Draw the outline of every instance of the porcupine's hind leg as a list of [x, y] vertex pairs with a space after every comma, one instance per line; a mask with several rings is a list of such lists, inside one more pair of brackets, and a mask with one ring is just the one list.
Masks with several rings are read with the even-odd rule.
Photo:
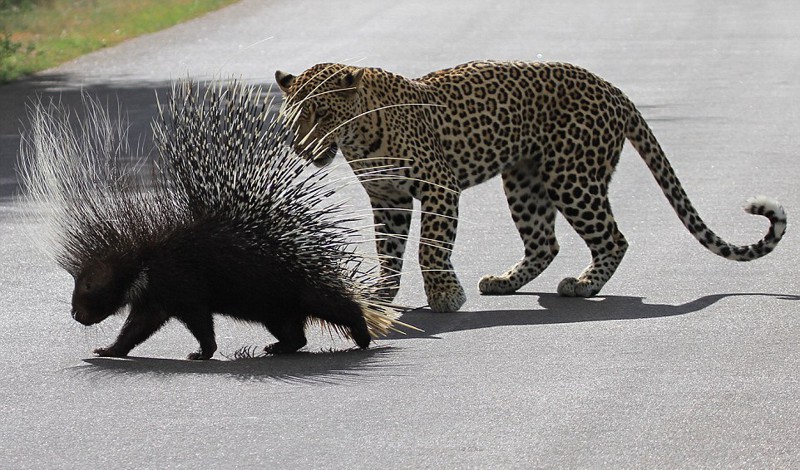
[[372, 339], [363, 314], [361, 306], [354, 300], [347, 298], [326, 298], [320, 301], [315, 309], [315, 317], [316, 317], [332, 325], [336, 328], [341, 328], [346, 330], [344, 334], [352, 339], [360, 348], [365, 349], [368, 347]]
[[479, 281], [479, 289], [482, 294], [497, 295], [513, 293], [539, 275], [552, 261], [559, 251], [554, 229], [556, 208], [548, 196], [539, 174], [539, 165], [532, 159], [525, 159], [503, 172], [502, 176], [504, 188], [512, 217], [524, 244], [524, 257], [502, 275], [486, 275]]
[[268, 330], [278, 341], [268, 345], [263, 350], [268, 354], [279, 354], [295, 352], [306, 345], [307, 341], [305, 335], [306, 316], [284, 314], [279, 321], [270, 321], [264, 323]]

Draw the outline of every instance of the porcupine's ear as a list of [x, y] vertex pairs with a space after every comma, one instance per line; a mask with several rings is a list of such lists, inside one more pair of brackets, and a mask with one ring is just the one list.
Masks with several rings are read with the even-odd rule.
[[291, 85], [294, 81], [296, 77], [294, 75], [278, 70], [275, 73], [276, 81], [283, 93], [288, 93]]
[[366, 68], [358, 68], [352, 67], [344, 71], [342, 77], [339, 81], [340, 87], [345, 90], [345, 95], [349, 97], [354, 96], [357, 92], [365, 72]]

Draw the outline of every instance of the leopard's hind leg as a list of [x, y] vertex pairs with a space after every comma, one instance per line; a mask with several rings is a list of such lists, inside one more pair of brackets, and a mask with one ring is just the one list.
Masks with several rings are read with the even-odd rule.
[[557, 290], [559, 295], [573, 297], [589, 297], [597, 294], [614, 273], [622, 260], [628, 246], [627, 242], [618, 228], [610, 208], [606, 183], [599, 183], [580, 176], [576, 184], [568, 190], [555, 191], [555, 204], [570, 224], [583, 239], [591, 251], [592, 261], [577, 278], [566, 278], [561, 281]]
[[539, 275], [551, 262], [560, 250], [555, 235], [554, 227], [556, 212], [555, 206], [548, 196], [540, 175], [538, 165], [533, 159], [524, 159], [502, 173], [503, 184], [511, 214], [524, 245], [524, 257], [502, 275], [486, 275], [479, 281], [479, 289], [482, 294], [497, 295], [513, 293]]

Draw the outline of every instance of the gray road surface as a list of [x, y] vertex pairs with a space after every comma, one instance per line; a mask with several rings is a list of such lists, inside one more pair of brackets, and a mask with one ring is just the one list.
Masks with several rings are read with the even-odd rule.
[[[28, 80], [0, 88], [0, 460], [2, 468], [535, 468], [798, 468], [800, 464], [800, 289], [797, 282], [800, 251], [793, 222], [800, 212], [800, 134], [800, 9], [794, 1], [751, 2], [643, 1], [479, 2], [451, 1], [274, 1], [245, 1], [201, 19], [100, 51]], [[612, 187], [612, 205], [631, 247], [617, 274], [597, 299], [562, 299], [552, 294], [561, 277], [577, 274], [589, 260], [588, 250], [561, 219], [557, 226], [562, 253], [543, 275], [514, 296], [481, 297], [475, 285], [482, 274], [502, 272], [522, 254], [497, 179], [465, 193], [454, 259], [469, 298], [461, 313], [433, 314], [423, 308], [403, 318], [426, 331], [382, 341], [369, 351], [348, 351], [349, 344], [315, 333], [307, 353], [264, 359], [191, 363], [179, 359], [197, 346], [185, 328], [172, 323], [135, 351], [132, 360], [95, 360], [89, 351], [113, 339], [122, 319], [88, 329], [72, 321], [67, 310], [72, 280], [30, 246], [26, 233], [32, 228], [14, 198], [16, 181], [13, 168], [26, 101], [37, 94], [75, 104], [81, 88], [126, 107], [136, 133], [146, 131], [154, 109], [154, 91], [163, 93], [174, 78], [235, 76], [267, 84], [276, 68], [298, 73], [316, 62], [349, 60], [412, 75], [480, 58], [560, 60], [581, 64], [620, 86], [637, 103], [669, 155], [693, 201], [710, 226], [732, 242], [748, 243], [760, 238], [767, 224], [738, 210], [747, 197], [763, 193], [780, 199], [790, 213], [789, 232], [774, 254], [750, 264], [736, 264], [706, 253], [680, 224], [638, 156], [627, 146]], [[243, 345], [264, 345], [271, 340], [260, 328], [219, 320], [219, 352], [230, 355]], [[420, 275], [411, 261], [397, 301], [414, 307], [425, 304]], [[364, 192], [355, 184], [341, 194], [366, 209]]]

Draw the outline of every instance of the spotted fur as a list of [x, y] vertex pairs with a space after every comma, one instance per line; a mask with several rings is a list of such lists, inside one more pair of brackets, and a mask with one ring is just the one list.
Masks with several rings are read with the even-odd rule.
[[628, 246], [614, 219], [608, 199], [608, 186], [627, 138], [648, 166], [686, 228], [711, 252], [735, 261], [754, 260], [772, 251], [784, 233], [787, 215], [777, 202], [764, 198], [751, 200], [745, 210], [769, 218], [771, 226], [763, 239], [749, 246], [735, 246], [724, 241], [706, 226], [690, 202], [653, 133], [633, 103], [619, 89], [582, 68], [563, 63], [471, 62], [411, 80], [377, 68], [361, 68], [337, 64], [318, 64], [296, 77], [279, 71], [275, 76], [286, 97], [285, 105], [301, 109], [296, 127], [295, 149], [323, 165], [340, 149], [369, 195], [378, 228], [377, 247], [385, 277], [395, 273], [384, 294], [391, 299], [397, 292], [414, 198], [421, 202], [421, 239], [419, 257], [429, 304], [434, 311], [456, 311], [466, 299], [450, 260], [458, 219], [458, 204], [460, 192], [500, 174], [511, 212], [525, 247], [524, 257], [504, 274], [483, 276], [478, 287], [483, 294], [507, 294], [515, 291], [542, 273], [560, 250], [554, 231], [555, 212], [560, 211], [592, 251], [592, 262], [579, 276], [564, 279], [558, 286], [559, 295], [588, 297], [597, 294], [617, 269]]

